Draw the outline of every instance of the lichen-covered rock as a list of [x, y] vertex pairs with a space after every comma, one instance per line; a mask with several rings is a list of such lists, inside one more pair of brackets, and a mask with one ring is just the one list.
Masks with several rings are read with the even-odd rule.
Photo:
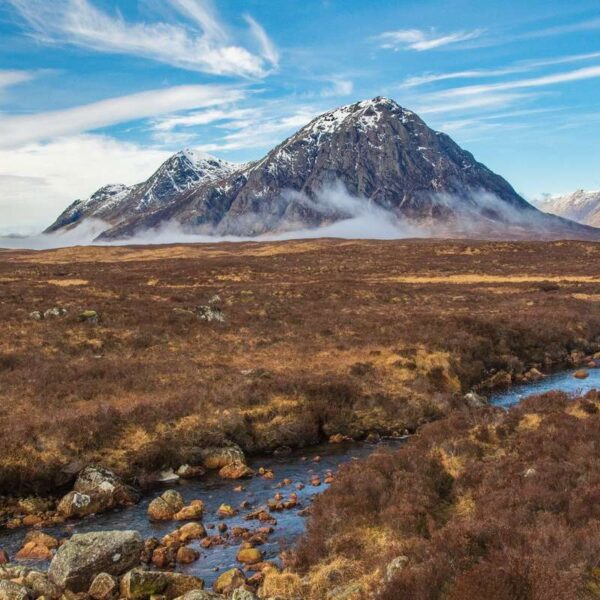
[[203, 590], [204, 586], [204, 580], [196, 577], [179, 573], [175, 573], [155, 571], [151, 571], [140, 569], [133, 569], [127, 573], [122, 579], [120, 588], [121, 596], [127, 600], [145, 600], [154, 595], [162, 595], [168, 600], [172, 600], [193, 590]]
[[194, 500], [189, 505], [184, 507], [174, 514], [173, 518], [176, 520], [197, 520], [202, 518], [204, 509], [204, 503], [200, 500]]
[[20, 585], [8, 580], [0, 580], [0, 600], [28, 600], [28, 591], [24, 586]]
[[187, 479], [195, 478], [203, 476], [206, 472], [203, 466], [196, 465], [190, 465], [186, 464], [181, 466], [177, 469], [176, 473], [180, 478]]
[[57, 585], [75, 592], [87, 591], [94, 577], [101, 572], [105, 572], [111, 575], [118, 576], [139, 564], [143, 545], [143, 541], [138, 531], [108, 531], [74, 535], [60, 548], [53, 559], [48, 572], [50, 580]]
[[155, 499], [149, 504], [147, 512], [149, 519], [153, 521], [172, 520], [177, 512], [178, 513], [184, 506], [184, 502], [180, 493], [174, 490], [167, 490], [162, 495]]
[[133, 488], [125, 484], [114, 472], [99, 466], [87, 466], [80, 472], [74, 485], [73, 490], [63, 497], [58, 506], [59, 513], [66, 517], [81, 517], [91, 514], [105, 511], [115, 507], [133, 505], [139, 501], [139, 493]]
[[237, 588], [244, 585], [246, 581], [244, 574], [240, 569], [235, 568], [224, 572], [217, 578], [213, 585], [213, 590], [220, 594], [228, 594]]
[[88, 591], [88, 595], [94, 600], [113, 600], [119, 595], [119, 583], [115, 577], [107, 573], [103, 572], [98, 574], [93, 580]]
[[62, 591], [60, 587], [49, 581], [47, 573], [31, 570], [23, 579], [24, 585], [31, 591], [31, 595], [36, 598], [42, 597], [42, 596], [48, 599], [56, 599], [60, 597]]
[[208, 469], [221, 469], [226, 466], [232, 464], [246, 464], [246, 459], [244, 453], [239, 446], [233, 444], [233, 445], [221, 447], [210, 447], [202, 449], [200, 453], [204, 467]]

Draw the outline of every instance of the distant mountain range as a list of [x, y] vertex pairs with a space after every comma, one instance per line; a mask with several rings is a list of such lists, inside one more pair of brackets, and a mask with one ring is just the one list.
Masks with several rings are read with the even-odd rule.
[[145, 182], [129, 187], [122, 185], [105, 186], [86, 199], [72, 203], [45, 232], [49, 233], [71, 228], [89, 219], [97, 219], [107, 223], [98, 240], [126, 239], [173, 224], [186, 233], [245, 236], [318, 227], [360, 216], [364, 210], [372, 209], [388, 215], [392, 222], [411, 225], [434, 235], [522, 238], [553, 238], [568, 237], [600, 239], [600, 231], [540, 212], [518, 195], [508, 182], [477, 161], [445, 134], [432, 130], [413, 112], [386, 98], [377, 97], [333, 110], [318, 117], [275, 148], [259, 161], [238, 165], [188, 150], [176, 154], [167, 161]]
[[600, 191], [590, 191], [578, 190], [574, 193], [561, 196], [554, 196], [546, 198], [538, 203], [538, 207], [546, 212], [579, 222], [580, 223], [595, 227], [600, 227]]

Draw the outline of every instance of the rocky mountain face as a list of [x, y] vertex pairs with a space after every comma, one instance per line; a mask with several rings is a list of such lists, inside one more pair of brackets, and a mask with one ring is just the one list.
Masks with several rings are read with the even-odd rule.
[[119, 184], [108, 185], [101, 188], [86, 200], [78, 200], [71, 204], [45, 232], [52, 232], [67, 227], [73, 226], [88, 218], [100, 219], [110, 224], [118, 224], [138, 215], [160, 208], [180, 194], [203, 183], [214, 182], [228, 176], [237, 169], [236, 165], [214, 157], [197, 153], [191, 150], [184, 150], [171, 157], [146, 181], [130, 187]]
[[546, 212], [579, 222], [580, 223], [595, 227], [600, 227], [600, 191], [591, 191], [577, 190], [576, 192], [567, 195], [550, 197], [538, 203], [539, 208]]
[[387, 98], [379, 97], [343, 107], [319, 116], [271, 151], [261, 160], [239, 167], [204, 156], [202, 168], [184, 152], [167, 161], [149, 180], [126, 191], [120, 186], [104, 187], [83, 203], [74, 203], [48, 230], [53, 231], [91, 217], [102, 218], [110, 225], [100, 239], [124, 239], [173, 222], [186, 232], [222, 235], [253, 236], [265, 233], [317, 227], [359, 215], [364, 208], [373, 207], [399, 222], [435, 228], [438, 234], [522, 237], [531, 237], [534, 220], [542, 236], [595, 236], [595, 231], [539, 212], [518, 195], [506, 180], [491, 171], [444, 134], [432, 130], [415, 114]]

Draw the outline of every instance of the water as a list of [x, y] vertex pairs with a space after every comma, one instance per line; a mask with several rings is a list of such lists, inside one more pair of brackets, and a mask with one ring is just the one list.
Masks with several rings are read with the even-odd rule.
[[[263, 505], [279, 491], [287, 498], [290, 493], [296, 492], [299, 500], [298, 508], [272, 513], [278, 521], [267, 543], [260, 547], [266, 560], [276, 560], [281, 551], [293, 545], [304, 531], [306, 518], [300, 515], [299, 511], [309, 506], [315, 495], [322, 492], [328, 487], [323, 481], [326, 471], [337, 471], [341, 464], [366, 457], [376, 449], [381, 450], [397, 448], [403, 440], [389, 440], [376, 445], [360, 443], [327, 444], [295, 452], [280, 458], [271, 457], [249, 461], [250, 466], [256, 470], [262, 467], [273, 470], [274, 476], [273, 480], [256, 477], [246, 480], [223, 480], [215, 473], [209, 473], [200, 479], [184, 480], [171, 486], [179, 491], [187, 504], [194, 499], [200, 499], [205, 502], [204, 524], [209, 535], [219, 534], [215, 526], [224, 521], [229, 528], [239, 526], [254, 530], [264, 525], [258, 521], [246, 521], [243, 516]], [[152, 536], [160, 538], [186, 522], [172, 522], [150, 523], [147, 516], [147, 507], [150, 501], [163, 491], [157, 489], [136, 506], [97, 515], [63, 525], [43, 530], [56, 537], [66, 537], [73, 533], [82, 533], [101, 530], [118, 530], [131, 529], [139, 531], [144, 538]], [[222, 545], [207, 549], [202, 548], [197, 540], [188, 545], [201, 553], [199, 560], [189, 565], [178, 565], [177, 570], [202, 577], [209, 586], [223, 570], [241, 566], [235, 559], [241, 540], [236, 539], [229, 545]], [[13, 556], [22, 545], [26, 530], [19, 529], [0, 533], [0, 546]], [[215, 513], [222, 502], [236, 508], [245, 500], [249, 501], [251, 505], [232, 518], [220, 520]], [[312, 474], [319, 474], [322, 484], [316, 488], [310, 484]], [[284, 479], [290, 479], [293, 483], [284, 487], [277, 486]], [[30, 563], [38, 569], [47, 565], [37, 561]], [[306, 484], [303, 490], [296, 490], [296, 483]], [[243, 492], [233, 491], [239, 485], [245, 486]], [[320, 462], [313, 461], [318, 455]]]
[[600, 389], [600, 368], [595, 368], [585, 369], [589, 374], [588, 378], [584, 379], [577, 379], [573, 375], [579, 368], [550, 375], [536, 382], [532, 382], [514, 385], [505, 390], [494, 393], [490, 395], [489, 399], [492, 404], [504, 407], [508, 407], [518, 403], [526, 397], [535, 394], [540, 394], [554, 390], [557, 390], [576, 395], [585, 393], [593, 389]]
[[[310, 504], [315, 495], [324, 491], [328, 485], [323, 483], [317, 487], [310, 486], [311, 475], [318, 474], [322, 482], [326, 472], [337, 470], [341, 464], [366, 457], [376, 449], [384, 451], [398, 448], [402, 440], [390, 440], [374, 446], [364, 443], [325, 444], [279, 458], [272, 457], [254, 459], [249, 463], [256, 471], [261, 467], [274, 470], [273, 480], [260, 477], [239, 481], [222, 480], [216, 473], [210, 473], [200, 479], [183, 481], [172, 486], [180, 491], [187, 504], [194, 499], [202, 499], [205, 504], [204, 522], [210, 536], [218, 534], [216, 527], [221, 521], [215, 514], [222, 502], [238, 508], [245, 499], [251, 504], [232, 518], [223, 520], [229, 527], [238, 526], [255, 529], [263, 525], [257, 521], [246, 521], [243, 516], [263, 505], [279, 491], [286, 497], [295, 491], [299, 498], [299, 508], [274, 513], [277, 523], [266, 544], [260, 547], [266, 560], [276, 560], [281, 551], [293, 545], [304, 532], [306, 519], [298, 513]], [[134, 507], [103, 514], [44, 530], [57, 537], [67, 537], [71, 534], [102, 530], [135, 529], [145, 538], [152, 536], [160, 538], [185, 522], [150, 523], [147, 517], [147, 505], [162, 491], [156, 490]], [[588, 369], [589, 378], [582, 380], [573, 377], [574, 370], [551, 375], [539, 381], [518, 385], [491, 395], [490, 400], [494, 405], [506, 407], [520, 402], [524, 397], [553, 390], [559, 390], [574, 394], [586, 392], [594, 388], [600, 389], [600, 368]], [[209, 587], [220, 572], [240, 565], [235, 559], [240, 540], [235, 540], [230, 544], [203, 549], [196, 540], [189, 545], [201, 553], [200, 559], [189, 565], [178, 565], [178, 570], [202, 577]], [[26, 531], [22, 529], [0, 533], [0, 547], [8, 551], [11, 556], [21, 547]], [[277, 486], [284, 479], [290, 479], [293, 483], [284, 487]], [[303, 490], [296, 490], [296, 483], [306, 484]], [[233, 489], [241, 484], [245, 487], [242, 493]], [[38, 568], [46, 566], [38, 561], [34, 565]], [[319, 455], [320, 462], [313, 460]]]

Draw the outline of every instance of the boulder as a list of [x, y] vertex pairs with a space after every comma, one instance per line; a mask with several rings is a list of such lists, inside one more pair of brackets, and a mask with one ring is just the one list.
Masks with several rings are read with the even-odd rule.
[[262, 561], [262, 553], [259, 549], [251, 547], [247, 548], [242, 547], [238, 552], [236, 558], [240, 562], [246, 564], [254, 564], [258, 563]]
[[204, 586], [204, 580], [193, 576], [177, 573], [154, 571], [149, 571], [141, 569], [133, 569], [124, 576], [121, 581], [121, 596], [127, 600], [144, 600], [154, 595], [163, 595], [168, 600], [172, 600], [193, 590], [203, 590]]
[[219, 471], [219, 476], [226, 479], [238, 479], [251, 477], [254, 475], [254, 471], [249, 467], [245, 464], [240, 462], [235, 462], [224, 466]]
[[185, 479], [197, 478], [203, 476], [206, 472], [204, 467], [197, 465], [195, 466], [186, 464], [181, 466], [177, 469], [176, 473], [180, 478]]
[[489, 403], [486, 397], [478, 394], [473, 391], [471, 391], [463, 396], [463, 398], [467, 405], [472, 408], [480, 408], [488, 405]]
[[140, 497], [138, 492], [133, 488], [125, 484], [114, 472], [99, 466], [90, 465], [86, 467], [80, 472], [74, 485], [73, 490], [63, 497], [58, 506], [58, 510], [64, 517], [82, 517], [87, 515], [104, 511], [115, 507], [132, 505], [138, 502]]
[[578, 379], [586, 379], [589, 375], [589, 373], [585, 370], [581, 369], [583, 370], [579, 370], [574, 373], [573, 372], [573, 377], [577, 378]]
[[24, 577], [23, 582], [28, 589], [31, 590], [31, 595], [37, 598], [42, 597], [55, 599], [60, 597], [62, 590], [57, 586], [48, 580], [47, 573], [32, 570]]
[[45, 310], [43, 314], [44, 319], [57, 318], [65, 316], [67, 314], [67, 310], [63, 308], [59, 307], [52, 307], [52, 308]]
[[177, 550], [176, 557], [176, 562], [182, 564], [190, 564], [198, 560], [200, 556], [199, 552], [187, 546], [182, 546]]
[[1, 549], [0, 550], [0, 565], [4, 565], [8, 563], [9, 563], [9, 558], [8, 554], [5, 550]]
[[237, 463], [245, 464], [246, 462], [245, 455], [239, 446], [233, 444], [233, 445], [222, 447], [209, 447], [201, 450], [200, 454], [204, 467], [208, 469], [220, 469], [230, 464]]
[[143, 540], [137, 531], [107, 531], [73, 535], [58, 551], [51, 563], [48, 573], [50, 580], [57, 585], [75, 592], [87, 591], [95, 575], [101, 572], [105, 572], [111, 575], [118, 576], [139, 564], [143, 547]]
[[0, 580], [0, 600], [29, 600], [28, 591], [24, 586], [20, 585], [8, 580]]
[[148, 507], [148, 518], [153, 521], [172, 520], [176, 514], [184, 507], [184, 502], [180, 493], [174, 490], [167, 490], [160, 496], [152, 501]]
[[88, 595], [94, 600], [113, 600], [119, 595], [119, 585], [117, 579], [108, 573], [103, 572], [98, 574], [93, 580], [88, 591]]
[[244, 574], [240, 569], [235, 568], [224, 572], [217, 578], [213, 585], [213, 590], [217, 593], [227, 595], [237, 588], [245, 585], [246, 581]]
[[98, 324], [100, 317], [96, 310], [83, 310], [79, 315], [79, 321], [94, 324]]

